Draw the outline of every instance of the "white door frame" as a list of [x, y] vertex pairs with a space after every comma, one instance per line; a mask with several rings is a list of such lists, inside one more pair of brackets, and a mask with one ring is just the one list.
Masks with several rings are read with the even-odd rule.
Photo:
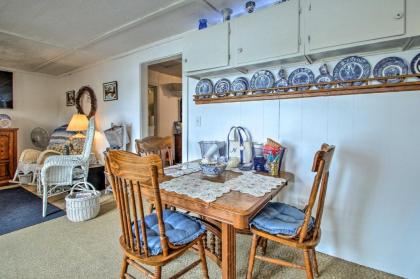
[[[140, 85], [140, 122], [140, 137], [143, 138], [148, 136], [148, 105], [147, 94], [149, 77], [148, 76], [148, 65], [155, 64], [172, 60], [180, 58], [182, 59], [182, 53], [178, 53], [162, 57], [157, 57], [142, 63], [139, 65]], [[182, 158], [183, 162], [188, 161], [188, 108], [189, 104], [188, 91], [188, 80], [183, 70], [182, 77]], [[181, 68], [184, 69], [184, 66]]]

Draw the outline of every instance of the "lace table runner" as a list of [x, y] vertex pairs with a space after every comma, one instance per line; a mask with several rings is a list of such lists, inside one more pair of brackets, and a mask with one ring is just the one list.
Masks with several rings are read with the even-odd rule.
[[214, 201], [219, 197], [233, 190], [259, 197], [263, 196], [273, 189], [286, 183], [286, 179], [261, 175], [251, 172], [243, 172], [243, 174], [222, 183], [209, 181], [209, 180], [202, 179], [201, 173], [193, 173], [189, 175], [180, 176], [160, 184], [160, 188], [164, 190], [186, 195], [193, 198], [197, 198], [209, 203]]
[[267, 193], [280, 186], [285, 184], [287, 181], [283, 178], [261, 175], [254, 172], [242, 172], [242, 175], [227, 181], [224, 184], [232, 190], [238, 191], [244, 193], [249, 194], [253, 196], [260, 197], [264, 196]]
[[198, 161], [192, 161], [194, 162], [190, 162], [181, 164], [173, 165], [175, 166], [166, 167], [164, 171], [166, 176], [177, 177], [178, 177], [200, 171], [200, 166]]

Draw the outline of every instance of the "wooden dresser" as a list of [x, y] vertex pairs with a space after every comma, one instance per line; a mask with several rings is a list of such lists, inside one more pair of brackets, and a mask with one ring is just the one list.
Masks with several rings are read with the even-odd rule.
[[17, 166], [17, 134], [18, 128], [3, 128], [5, 129], [0, 128], [0, 186], [8, 185], [10, 180], [12, 179]]

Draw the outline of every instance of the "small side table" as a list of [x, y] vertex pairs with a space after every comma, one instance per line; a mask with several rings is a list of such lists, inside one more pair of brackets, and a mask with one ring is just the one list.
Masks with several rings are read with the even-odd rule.
[[104, 165], [98, 164], [94, 164], [89, 166], [89, 170], [88, 177], [87, 181], [91, 183], [97, 190], [104, 190], [105, 188], [105, 182]]

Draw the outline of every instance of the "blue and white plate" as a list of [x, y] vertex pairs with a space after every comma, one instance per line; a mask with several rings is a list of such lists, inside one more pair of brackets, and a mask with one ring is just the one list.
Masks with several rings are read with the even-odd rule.
[[[378, 62], [375, 66], [373, 72], [374, 77], [382, 77], [395, 76], [404, 75], [408, 73], [408, 66], [407, 64], [402, 58], [398, 57], [386, 57]], [[403, 78], [395, 78], [393, 79], [383, 80], [378, 80], [379, 82], [384, 83], [388, 82], [389, 83], [398, 83], [403, 81]]]
[[[416, 55], [412, 60], [410, 64], [411, 70], [413, 74], [420, 74], [420, 53]], [[417, 77], [420, 78], [420, 76]]]
[[[352, 56], [342, 59], [335, 67], [333, 73], [334, 80], [339, 81], [346, 81], [351, 80], [364, 79], [369, 78], [371, 71], [371, 66], [368, 61], [364, 58], [359, 56]], [[353, 85], [362, 85], [364, 82], [354, 82]], [[341, 85], [346, 85], [345, 83]]]
[[225, 78], [224, 78], [217, 81], [214, 87], [214, 92], [220, 96], [224, 96], [225, 94], [231, 90], [231, 85], [229, 80]]
[[201, 95], [212, 94], [213, 92], [213, 85], [212, 80], [204, 78], [206, 79], [201, 79], [197, 84], [195, 92], [197, 95]]
[[231, 86], [231, 90], [235, 92], [243, 92], [249, 89], [249, 84], [248, 80], [244, 77], [238, 77], [232, 82]]
[[[297, 69], [296, 69], [289, 75], [288, 80], [289, 85], [294, 86], [305, 85], [309, 84], [314, 83], [314, 75], [312, 71], [310, 69], [306, 68], [299, 68]], [[305, 90], [309, 89], [309, 86], [303, 86], [298, 88], [299, 91]]]
[[272, 88], [274, 84], [275, 78], [272, 72], [271, 72], [267, 70], [261, 70], [257, 72], [252, 76], [250, 84], [250, 88], [254, 90], [257, 89], [263, 89]]
[[[288, 82], [287, 79], [280, 79], [275, 82], [274, 87], [286, 87], [288, 86]], [[277, 89], [274, 91], [279, 92], [285, 92], [288, 90], [286, 89]]]
[[[287, 87], [289, 84], [286, 77], [286, 73], [284, 69], [280, 69], [278, 73], [279, 79], [274, 83], [274, 87]], [[287, 89], [276, 89], [275, 92], [283, 92], [287, 91]]]
[[324, 64], [319, 67], [320, 75], [317, 76], [315, 80], [315, 84], [316, 82], [317, 84], [316, 87], [320, 89], [328, 89], [332, 87], [332, 85], [330, 84], [319, 84], [318, 83], [322, 83], [329, 82], [333, 81], [333, 77], [330, 74], [328, 68], [326, 64]]

